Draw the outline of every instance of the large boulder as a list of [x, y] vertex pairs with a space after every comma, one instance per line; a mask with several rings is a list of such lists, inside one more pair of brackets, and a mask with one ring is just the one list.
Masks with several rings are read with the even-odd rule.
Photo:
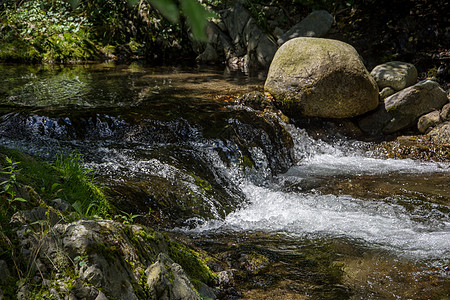
[[359, 121], [360, 128], [365, 132], [390, 134], [395, 132], [415, 125], [419, 117], [435, 110], [438, 110], [446, 104], [448, 100], [446, 93], [436, 82], [429, 80], [425, 80], [403, 90], [385, 99], [384, 103], [374, 112], [366, 116]]
[[334, 18], [331, 14], [324, 10], [319, 10], [311, 12], [307, 17], [305, 17], [302, 21], [295, 25], [285, 33], [277, 40], [277, 44], [280, 45], [284, 44], [288, 40], [298, 37], [321, 37], [325, 35], [330, 29], [334, 21]]
[[417, 82], [418, 74], [417, 70], [414, 65], [409, 63], [397, 61], [392, 61], [377, 66], [371, 71], [370, 75], [374, 78], [378, 85], [380, 90], [381, 90], [387, 87], [391, 88], [397, 91], [399, 91], [416, 83]]
[[281, 46], [275, 55], [269, 70], [264, 89], [274, 97], [276, 103], [285, 114], [292, 117], [300, 116], [332, 118], [344, 118], [358, 116], [376, 108], [379, 104], [378, 95], [378, 88], [374, 80], [366, 69], [357, 52], [352, 46], [340, 41], [327, 39], [302, 37], [290, 40]]

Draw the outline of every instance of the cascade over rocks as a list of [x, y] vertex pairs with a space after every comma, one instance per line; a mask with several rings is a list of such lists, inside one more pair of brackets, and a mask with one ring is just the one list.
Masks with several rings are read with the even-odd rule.
[[416, 125], [418, 118], [425, 114], [441, 108], [448, 102], [446, 92], [440, 87], [438, 83], [430, 80], [424, 80], [393, 95], [385, 99], [384, 103], [381, 104], [376, 111], [371, 113], [364, 117], [359, 122], [359, 126], [363, 131], [371, 133], [379, 133], [390, 134], [403, 129]]
[[281, 46], [276, 53], [269, 70], [264, 89], [274, 97], [276, 105], [287, 115], [293, 117], [301, 116], [331, 118], [344, 118], [358, 116], [376, 108], [379, 102], [378, 97], [378, 88], [374, 80], [369, 74], [355, 49], [351, 46], [341, 41], [327, 39], [303, 37], [290, 40]]
[[324, 10], [318, 10], [312, 12], [305, 18], [286, 32], [277, 40], [277, 44], [281, 46], [283, 44], [287, 41], [294, 38], [299, 37], [321, 37], [325, 35], [330, 29], [334, 21], [334, 18], [331, 14]]

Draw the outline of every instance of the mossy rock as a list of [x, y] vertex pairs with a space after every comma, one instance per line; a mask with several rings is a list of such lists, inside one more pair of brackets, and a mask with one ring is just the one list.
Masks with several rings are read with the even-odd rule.
[[378, 88], [374, 80], [369, 74], [355, 49], [346, 43], [335, 40], [315, 38], [295, 38], [282, 45], [275, 55], [269, 70], [264, 89], [275, 98], [276, 105], [287, 115], [291, 117], [305, 116], [309, 117], [344, 118], [358, 116], [376, 108], [379, 102], [378, 97]]

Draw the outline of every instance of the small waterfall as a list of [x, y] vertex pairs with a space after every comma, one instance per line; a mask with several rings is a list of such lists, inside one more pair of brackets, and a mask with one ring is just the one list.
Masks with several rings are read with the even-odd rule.
[[[375, 197], [357, 198], [343, 194], [325, 194], [314, 188], [297, 188], [316, 180], [320, 184], [337, 178], [350, 183], [361, 176], [380, 180], [386, 177], [397, 177], [420, 174], [424, 176], [435, 173], [450, 174], [450, 164], [377, 158], [362, 150], [362, 145], [358, 142], [345, 141], [336, 146], [321, 141], [317, 141], [308, 136], [304, 130], [287, 125], [288, 130], [294, 138], [296, 163], [286, 172], [275, 177], [269, 182], [261, 184], [248, 177], [241, 181], [240, 186], [246, 197], [248, 204], [226, 216], [225, 220], [211, 220], [193, 230], [198, 233], [225, 231], [243, 232], [248, 231], [260, 231], [270, 233], [280, 233], [295, 237], [322, 238], [341, 238], [388, 250], [404, 256], [422, 259], [441, 259], [447, 264], [450, 256], [450, 220], [448, 208], [444, 205], [393, 195], [379, 199]], [[296, 185], [297, 189], [292, 189], [291, 185]]]

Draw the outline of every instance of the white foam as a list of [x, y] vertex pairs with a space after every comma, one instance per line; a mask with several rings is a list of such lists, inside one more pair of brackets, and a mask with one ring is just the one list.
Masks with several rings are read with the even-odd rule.
[[238, 231], [258, 231], [284, 233], [295, 236], [344, 237], [360, 240], [409, 255], [424, 257], [441, 257], [449, 254], [450, 244], [450, 218], [442, 213], [434, 216], [434, 222], [422, 222], [417, 220], [417, 215], [412, 215], [403, 207], [395, 202], [362, 200], [347, 196], [295, 193], [287, 193], [253, 185], [247, 183], [242, 188], [246, 195], [252, 201], [249, 205], [230, 214], [222, 221], [212, 221], [198, 227], [195, 231], [200, 232], [220, 229]]

